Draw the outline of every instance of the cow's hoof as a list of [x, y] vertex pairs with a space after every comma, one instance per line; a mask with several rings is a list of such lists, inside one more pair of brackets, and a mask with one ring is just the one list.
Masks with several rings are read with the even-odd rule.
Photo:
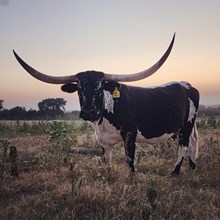
[[195, 167], [195, 165], [193, 166], [190, 165], [189, 168], [189, 170], [195, 170], [196, 165]]
[[173, 177], [177, 177], [178, 176], [180, 172], [175, 170], [173, 172], [172, 170], [171, 176]]
[[194, 170], [196, 166], [196, 165], [190, 158], [189, 160], [189, 170]]

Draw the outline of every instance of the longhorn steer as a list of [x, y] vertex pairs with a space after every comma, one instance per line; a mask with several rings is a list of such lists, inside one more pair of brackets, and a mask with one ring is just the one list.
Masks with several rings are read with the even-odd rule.
[[172, 173], [174, 175], [179, 174], [181, 166], [186, 150], [189, 149], [189, 169], [195, 169], [197, 153], [197, 142], [198, 136], [195, 121], [199, 104], [199, 92], [187, 82], [175, 82], [152, 88], [145, 88], [130, 86], [119, 83], [121, 81], [136, 81], [148, 77], [158, 70], [166, 60], [172, 49], [175, 37], [175, 34], [167, 50], [158, 62], [146, 70], [135, 74], [118, 75], [114, 74], [106, 74], [102, 72], [92, 71], [82, 72], [75, 75], [57, 77], [46, 75], [32, 68], [26, 63], [14, 52], [16, 58], [26, 71], [36, 78], [47, 83], [60, 84], [64, 84], [61, 88], [64, 92], [72, 93], [78, 90], [79, 99], [81, 108], [80, 117], [95, 123], [97, 137], [100, 142], [105, 148], [106, 159], [110, 163], [112, 154], [112, 146], [123, 140], [128, 164], [132, 172], [134, 172], [135, 146], [136, 142], [156, 143], [176, 135], [178, 137], [179, 149], [178, 158]]

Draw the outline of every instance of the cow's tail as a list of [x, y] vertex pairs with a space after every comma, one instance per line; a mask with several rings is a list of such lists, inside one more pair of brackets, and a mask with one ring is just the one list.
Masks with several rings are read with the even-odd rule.
[[199, 146], [198, 143], [198, 133], [196, 123], [194, 123], [194, 127], [192, 129], [189, 139], [189, 144], [188, 148], [189, 152], [190, 161], [193, 162], [194, 165], [193, 166], [196, 164], [196, 160], [198, 157]]
[[194, 136], [196, 140], [196, 154], [195, 152], [196, 160], [198, 158], [199, 150], [198, 137], [198, 132], [196, 123], [195, 121], [194, 127], [193, 131], [194, 129]]

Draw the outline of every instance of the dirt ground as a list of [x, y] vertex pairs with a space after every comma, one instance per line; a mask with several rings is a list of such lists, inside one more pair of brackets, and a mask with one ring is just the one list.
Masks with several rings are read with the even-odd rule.
[[[143, 144], [137, 146], [136, 156], [137, 162], [135, 175], [131, 177], [125, 162], [124, 150], [122, 145], [114, 146], [112, 166], [108, 168], [98, 156], [68, 154], [64, 151], [60, 152], [55, 150], [48, 139], [48, 135], [33, 135], [17, 136], [9, 138], [12, 145], [16, 146], [18, 154], [16, 161], [18, 176], [11, 176], [12, 163], [10, 157], [4, 158], [4, 167], [0, 187], [0, 219], [201, 219], [220, 219], [220, 130], [199, 130], [199, 137], [200, 150], [196, 170], [188, 171], [188, 159], [185, 160], [180, 175], [175, 178], [171, 178], [170, 173], [177, 158], [177, 149], [174, 142], [165, 142], [154, 146]], [[84, 134], [76, 137], [73, 141], [73, 147], [80, 147], [84, 145], [92, 147], [97, 147], [92, 134]]]

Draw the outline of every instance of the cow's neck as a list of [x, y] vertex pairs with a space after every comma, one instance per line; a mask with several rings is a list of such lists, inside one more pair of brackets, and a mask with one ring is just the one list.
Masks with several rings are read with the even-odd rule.
[[103, 117], [112, 125], [118, 130], [120, 130], [123, 125], [123, 118], [120, 114], [120, 111], [117, 111], [118, 106], [119, 108], [120, 103], [120, 99], [116, 99], [112, 97], [114, 96], [108, 91], [104, 90], [104, 104]]

